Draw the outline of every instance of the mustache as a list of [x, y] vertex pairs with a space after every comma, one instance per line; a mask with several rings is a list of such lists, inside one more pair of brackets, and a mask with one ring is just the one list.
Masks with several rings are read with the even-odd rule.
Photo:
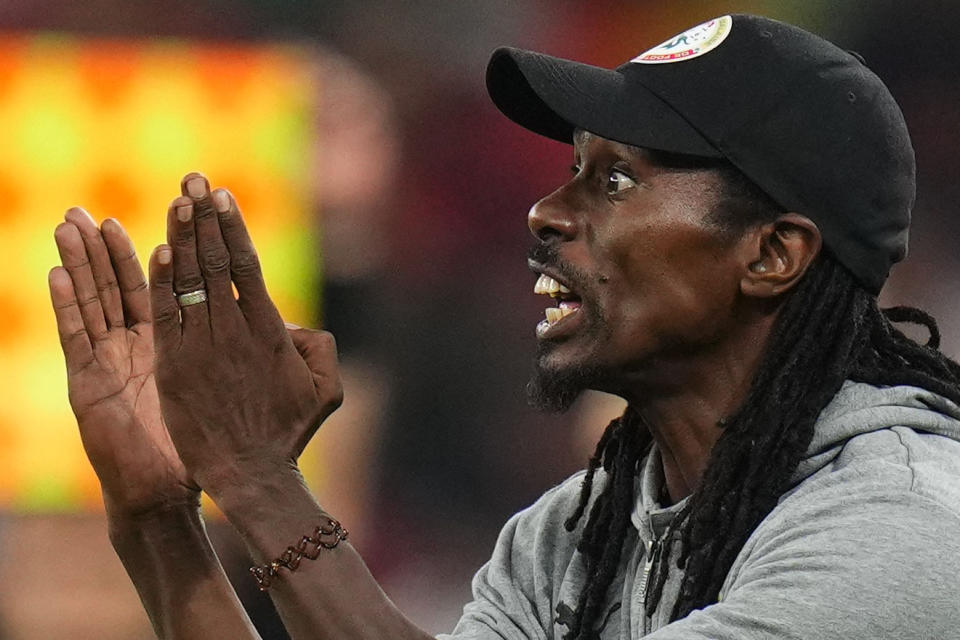
[[528, 259], [550, 269], [558, 274], [575, 292], [579, 297], [584, 298], [589, 291], [590, 278], [586, 273], [564, 261], [559, 255], [559, 249], [556, 243], [540, 242], [532, 246], [528, 252]]

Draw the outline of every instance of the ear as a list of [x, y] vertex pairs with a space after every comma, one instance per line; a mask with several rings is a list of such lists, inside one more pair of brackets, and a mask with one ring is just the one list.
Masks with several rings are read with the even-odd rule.
[[757, 227], [747, 234], [744, 255], [743, 273], [740, 283], [741, 292], [746, 296], [760, 298], [773, 298], [789, 290], [799, 282], [822, 248], [822, 237], [815, 223], [805, 216], [795, 213], [785, 213], [772, 222]]

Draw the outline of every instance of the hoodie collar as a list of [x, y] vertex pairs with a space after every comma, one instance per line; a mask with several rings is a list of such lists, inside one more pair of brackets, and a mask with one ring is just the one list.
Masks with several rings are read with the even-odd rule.
[[[864, 383], [846, 381], [830, 403], [822, 411], [814, 427], [814, 435], [806, 453], [791, 479], [791, 486], [795, 486], [827, 465], [837, 457], [847, 441], [856, 436], [897, 426], [934, 434], [960, 441], [960, 406], [941, 396], [921, 388], [909, 386], [878, 387]], [[668, 507], [663, 507], [658, 500], [665, 482], [659, 450], [655, 442], [641, 463], [634, 487], [638, 497], [630, 519], [644, 539], [659, 538], [673, 519], [685, 506], [690, 497]]]

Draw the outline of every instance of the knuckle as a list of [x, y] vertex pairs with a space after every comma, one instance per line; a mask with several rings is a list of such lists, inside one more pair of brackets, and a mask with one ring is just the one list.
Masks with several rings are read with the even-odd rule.
[[123, 293], [135, 293], [149, 289], [146, 281], [142, 280], [132, 287], [122, 288]]
[[247, 251], [242, 251], [231, 257], [231, 269], [236, 274], [242, 276], [256, 275], [260, 273], [260, 264], [259, 259], [256, 253]]
[[343, 405], [344, 397], [344, 392], [342, 383], [339, 378], [338, 378], [328, 391], [327, 389], [323, 402], [323, 411], [328, 414], [331, 413]]
[[335, 358], [337, 354], [337, 344], [336, 339], [332, 333], [326, 331], [322, 331], [317, 334], [318, 345], [326, 351], [333, 354]]
[[179, 312], [171, 305], [167, 305], [157, 308], [157, 309], [154, 315], [154, 321], [158, 324], [166, 324], [179, 321]]
[[65, 345], [69, 345], [84, 338], [87, 334], [85, 329], [80, 328], [74, 331], [62, 333], [60, 334], [61, 344]]
[[333, 398], [331, 399], [331, 403], [334, 409], [339, 408], [342, 404], [344, 400], [344, 392], [342, 384], [338, 384], [337, 391]]
[[204, 287], [205, 282], [199, 273], [190, 272], [192, 273], [182, 274], [177, 280], [176, 292], [179, 294], [190, 292]]
[[206, 248], [200, 252], [200, 257], [201, 263], [207, 272], [218, 274], [226, 272], [230, 269], [230, 258], [224, 247], [219, 246]]
[[174, 246], [182, 250], [188, 250], [195, 246], [196, 239], [195, 236], [195, 232], [192, 225], [184, 225], [177, 227], [173, 234], [173, 242]]
[[75, 299], [71, 299], [66, 302], [53, 304], [55, 311], [59, 312], [66, 309], [75, 309], [78, 307], [78, 303]]
[[216, 217], [216, 211], [213, 205], [213, 203], [209, 196], [194, 202], [194, 215], [196, 219], [202, 219], [213, 216]]
[[69, 264], [65, 261], [63, 266], [72, 274], [73, 274], [90, 265], [89, 259], [84, 255], [80, 257], [74, 256], [68, 260]]
[[104, 292], [114, 290], [118, 288], [118, 282], [115, 278], [107, 277], [102, 279], [97, 285], [97, 291]]

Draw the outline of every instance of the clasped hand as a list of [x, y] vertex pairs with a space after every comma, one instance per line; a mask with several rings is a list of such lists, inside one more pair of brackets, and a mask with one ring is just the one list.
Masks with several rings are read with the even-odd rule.
[[[71, 403], [77, 416], [84, 445], [101, 482], [109, 511], [140, 513], [196, 498], [197, 485], [214, 495], [272, 472], [294, 472], [297, 458], [322, 421], [341, 404], [342, 394], [334, 339], [326, 332], [286, 327], [267, 293], [256, 253], [234, 198], [223, 188], [212, 192], [202, 174], [188, 174], [181, 183], [182, 195], [173, 201], [167, 214], [167, 242], [152, 253], [149, 269], [149, 294], [130, 242], [116, 220], [105, 223], [101, 229], [79, 209], [71, 210], [55, 235], [64, 266], [51, 270], [50, 289], [67, 366]], [[178, 295], [203, 290], [207, 300], [192, 304]]]
[[[299, 354], [267, 292], [256, 252], [234, 200], [226, 189], [210, 193], [206, 178], [190, 173], [182, 183], [183, 196], [172, 203], [168, 216], [168, 243], [155, 251], [150, 263], [150, 288], [155, 340], [157, 376], [161, 407], [168, 429], [184, 463], [200, 486], [212, 493], [267, 471], [293, 465], [321, 422], [340, 405], [342, 396], [334, 342], [330, 334], [316, 334]], [[205, 289], [207, 301], [180, 307], [176, 296]]]

